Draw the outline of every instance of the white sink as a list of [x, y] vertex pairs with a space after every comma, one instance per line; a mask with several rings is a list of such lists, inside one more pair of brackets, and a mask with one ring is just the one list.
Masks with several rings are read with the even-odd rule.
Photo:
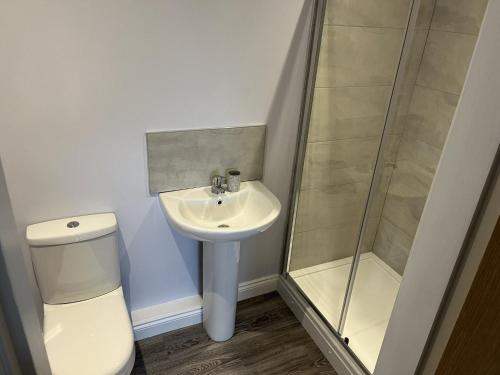
[[184, 235], [203, 242], [203, 324], [209, 336], [216, 341], [225, 341], [233, 336], [238, 292], [238, 271], [240, 248], [240, 241], [264, 231], [276, 221], [281, 209], [281, 205], [277, 198], [259, 181], [241, 182], [240, 191], [232, 193], [228, 192], [217, 195], [213, 194], [210, 187], [195, 188], [159, 194], [162, 207], [171, 226]]
[[241, 182], [240, 191], [232, 193], [227, 192], [219, 195], [212, 194], [210, 186], [163, 193], [160, 194], [160, 199], [166, 215], [169, 221], [175, 229], [188, 237], [202, 241], [220, 242], [241, 240], [264, 231], [274, 223], [280, 213], [281, 205], [277, 198], [259, 181]]

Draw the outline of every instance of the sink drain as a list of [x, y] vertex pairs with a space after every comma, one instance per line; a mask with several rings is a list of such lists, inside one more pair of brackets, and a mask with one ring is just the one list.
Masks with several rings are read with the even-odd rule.
[[218, 225], [218, 228], [229, 228], [230, 226], [226, 224], [222, 224]]

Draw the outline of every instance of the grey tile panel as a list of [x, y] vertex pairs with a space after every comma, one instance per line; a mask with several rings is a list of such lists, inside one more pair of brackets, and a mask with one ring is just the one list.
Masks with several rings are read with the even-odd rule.
[[295, 230], [301, 232], [311, 230], [322, 227], [328, 227], [353, 222], [360, 221], [362, 216], [368, 192], [369, 184], [362, 182], [337, 186], [333, 186], [327, 189], [314, 189], [301, 191], [297, 214]]
[[460, 95], [472, 54], [476, 41], [476, 36], [435, 30], [431, 30], [429, 34], [416, 84], [423, 86]]
[[381, 219], [374, 245], [373, 252], [383, 260], [397, 272], [403, 274], [411, 247], [412, 246], [413, 238], [404, 233], [397, 227], [389, 221], [383, 218]]
[[290, 270], [295, 270], [323, 263], [348, 257], [353, 255], [356, 248], [359, 231], [360, 222], [351, 222], [342, 224], [318, 228], [308, 231], [294, 233], [292, 255], [290, 265]]
[[422, 87], [416, 86], [414, 90], [413, 97], [407, 119], [406, 132], [405, 134], [408, 138], [415, 139], [425, 142], [430, 145], [441, 149], [446, 139], [452, 121], [459, 97], [458, 95]]
[[308, 142], [326, 141], [340, 139], [375, 137], [380, 137], [384, 123], [386, 111], [391, 92], [391, 86], [368, 86], [362, 87], [315, 88], [308, 138]]
[[399, 147], [397, 159], [397, 165], [402, 161], [410, 161], [432, 173], [434, 173], [437, 167], [441, 154], [441, 149], [432, 146], [425, 142], [423, 142], [417, 139], [412, 139], [404, 136]]
[[233, 168], [240, 169], [242, 181], [251, 180], [258, 180], [262, 178], [265, 146], [266, 126], [257, 126], [177, 131], [151, 132], [146, 134], [150, 193], [177, 190], [210, 185], [210, 176], [216, 173], [225, 174], [226, 170]]
[[488, 1], [489, 0], [437, 0], [434, 14], [431, 26], [432, 29], [478, 35]]
[[402, 28], [406, 26], [411, 1], [407, 0], [388, 0], [366, 1], [338, 0], [329, 0], [326, 7], [325, 24], [336, 25], [364, 26], [375, 27]]
[[404, 29], [339, 26], [325, 26], [323, 33], [319, 58], [316, 82], [316, 87], [372, 86], [377, 85], [392, 85], [401, 49]]
[[417, 29], [429, 29], [431, 22], [436, 2], [436, 0], [421, 0], [416, 26]]

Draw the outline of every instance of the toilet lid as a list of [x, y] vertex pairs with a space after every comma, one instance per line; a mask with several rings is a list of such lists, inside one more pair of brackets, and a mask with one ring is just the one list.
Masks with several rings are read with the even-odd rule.
[[132, 368], [134, 359], [134, 345], [132, 328], [123, 295], [122, 288], [120, 288], [101, 296], [84, 301], [73, 303], [53, 305], [44, 304], [44, 339], [51, 368], [53, 375], [74, 375], [83, 374], [87, 375], [122, 374], [129, 373]]

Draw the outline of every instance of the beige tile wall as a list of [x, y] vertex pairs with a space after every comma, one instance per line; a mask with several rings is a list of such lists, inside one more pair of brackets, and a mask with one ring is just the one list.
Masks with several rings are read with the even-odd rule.
[[[290, 266], [293, 270], [353, 255], [355, 248], [367, 192], [400, 50], [409, 4], [407, 0], [382, 0], [375, 2], [364, 0], [328, 0], [309, 134]], [[384, 155], [386, 165], [381, 185], [377, 187], [377, 200], [370, 214], [367, 235], [363, 244], [364, 251], [372, 250], [398, 272], [403, 272], [412, 243], [450, 124], [452, 120], [481, 23], [487, 0], [422, 0], [403, 87], [397, 101], [397, 120], [390, 127], [390, 145]]]
[[[404, 271], [405, 265], [444, 143], [453, 117], [482, 20], [487, 0], [436, 0], [433, 13], [430, 0], [426, 0], [425, 9], [421, 14], [433, 14], [422, 57], [415, 83], [411, 90], [412, 94], [408, 109], [403, 117], [403, 135], [397, 153], [395, 168], [391, 176], [379, 226], [376, 233], [373, 251], [400, 274]], [[427, 22], [423, 21], [418, 23], [422, 29]]]
[[[290, 265], [293, 270], [353, 255], [358, 237], [359, 229], [389, 98], [402, 44], [404, 28], [409, 10], [410, 0], [381, 0], [376, 2], [368, 0], [328, 0], [324, 25], [302, 183]], [[371, 224], [367, 238], [367, 249], [373, 243], [385, 195], [380, 193], [376, 211], [370, 218]], [[391, 139], [392, 161], [403, 128], [394, 129]], [[384, 176], [385, 191], [389, 182], [389, 173]]]

